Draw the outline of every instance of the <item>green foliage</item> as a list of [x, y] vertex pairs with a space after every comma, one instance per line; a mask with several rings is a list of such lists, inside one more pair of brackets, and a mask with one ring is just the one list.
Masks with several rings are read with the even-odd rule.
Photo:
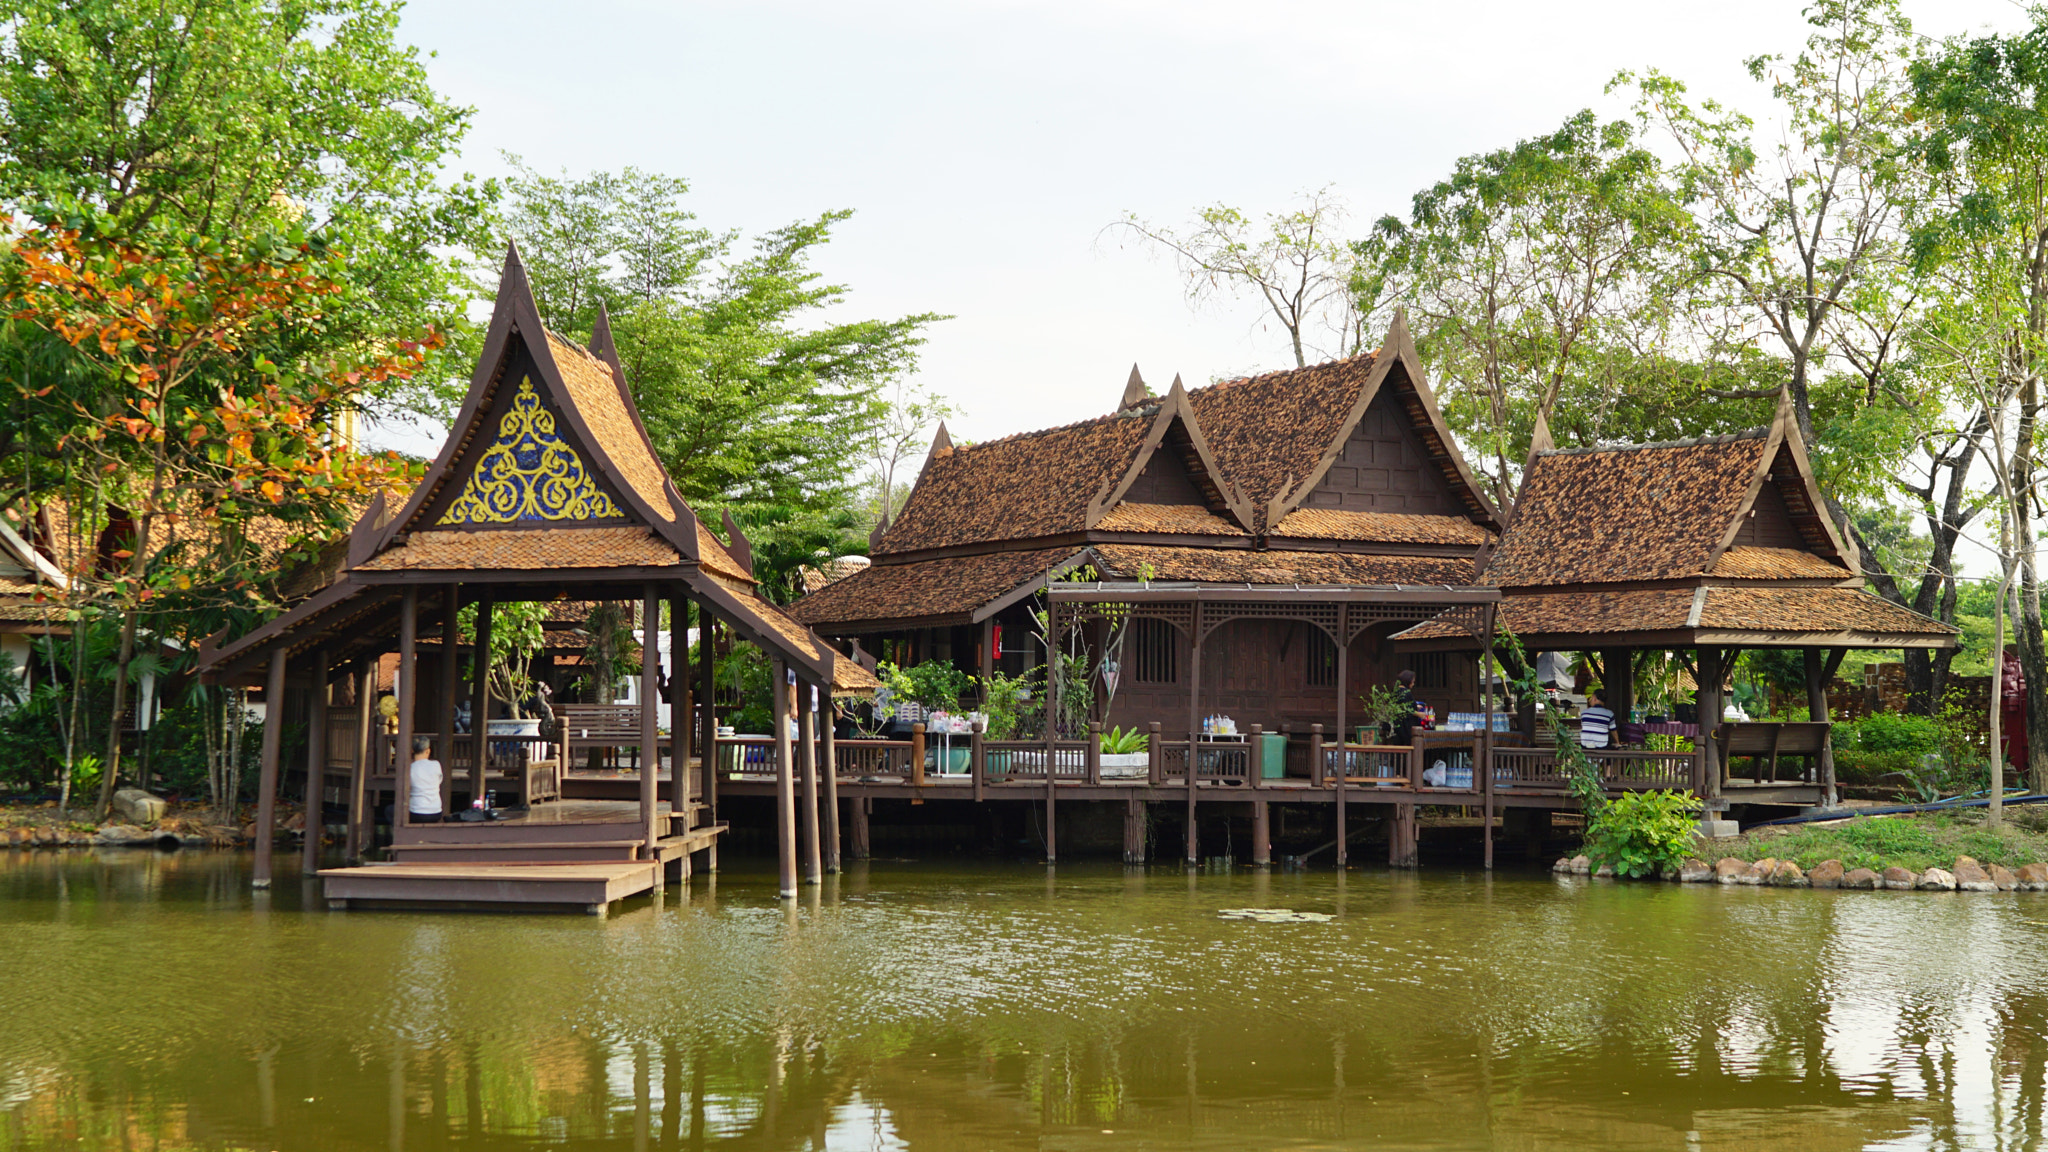
[[2048, 815], [2027, 807], [2009, 810], [2005, 824], [1997, 830], [1987, 827], [1982, 810], [1958, 810], [1889, 817], [1866, 817], [1846, 821], [1753, 830], [1730, 854], [1752, 861], [1767, 856], [1794, 861], [1807, 870], [1827, 859], [1838, 859], [1848, 868], [1865, 867], [1877, 872], [1891, 865], [1921, 871], [1931, 867], [1951, 868], [1958, 855], [1969, 855], [1985, 864], [1998, 863], [2014, 869], [2025, 863], [2048, 861]]
[[1014, 739], [1025, 718], [1037, 676], [1034, 670], [1019, 677], [1011, 677], [997, 670], [985, 679], [977, 678], [975, 682], [981, 694], [981, 710], [989, 716], [985, 736], [993, 740]]
[[1149, 734], [1134, 727], [1128, 730], [1112, 727], [1101, 735], [1100, 749], [1103, 754], [1118, 755], [1143, 753], [1149, 751]]
[[878, 675], [882, 683], [898, 699], [915, 702], [928, 710], [954, 712], [959, 710], [962, 695], [972, 683], [972, 678], [948, 661], [927, 660], [905, 668], [886, 662], [879, 663]]
[[1608, 865], [1621, 877], [1651, 876], [1678, 867], [1694, 850], [1701, 801], [1689, 791], [1654, 790], [1626, 792], [1606, 803], [1588, 819], [1585, 835], [1585, 852], [1596, 865]]
[[1938, 750], [1941, 735], [1936, 720], [1927, 717], [1890, 713], [1876, 713], [1859, 721], [1834, 724], [1834, 741], [1838, 751], [1849, 749], [1879, 753], [1903, 753], [1922, 754]]
[[730, 651], [715, 660], [715, 674], [718, 685], [738, 698], [739, 706], [721, 717], [724, 723], [731, 724], [738, 733], [773, 734], [772, 666], [758, 647], [750, 643], [736, 643]]
[[610, 601], [593, 604], [583, 628], [577, 631], [585, 645], [583, 656], [585, 672], [573, 682], [578, 691], [589, 692], [596, 703], [610, 703], [638, 650], [638, 641], [634, 633], [631, 612], [626, 604]]
[[[515, 718], [524, 717], [524, 705], [534, 694], [535, 681], [531, 673], [531, 662], [545, 647], [544, 623], [548, 614], [548, 604], [538, 601], [510, 601], [494, 604], [491, 619], [491, 640], [487, 676], [493, 700], [508, 703]], [[462, 606], [458, 614], [459, 635], [463, 642], [474, 644], [478, 605], [474, 603]], [[466, 682], [474, 679], [474, 663], [465, 660], [460, 673]]]
[[1384, 685], [1373, 685], [1363, 695], [1360, 702], [1364, 716], [1374, 724], [1384, 727], [1395, 725], [1412, 716], [1414, 712], [1414, 703], [1394, 688]]

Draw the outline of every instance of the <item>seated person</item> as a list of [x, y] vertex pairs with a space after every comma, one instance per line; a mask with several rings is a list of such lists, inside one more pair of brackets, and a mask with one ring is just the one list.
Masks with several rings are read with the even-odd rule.
[[430, 757], [432, 742], [430, 737], [420, 735], [413, 738], [413, 759], [410, 765], [408, 811], [410, 824], [424, 824], [442, 822], [443, 810], [440, 792], [443, 776], [442, 765]]
[[1586, 705], [1580, 713], [1579, 741], [1581, 746], [1588, 749], [1602, 749], [1610, 747], [1613, 742], [1615, 719], [1613, 711], [1607, 707], [1602, 692], [1596, 689], [1588, 693]]

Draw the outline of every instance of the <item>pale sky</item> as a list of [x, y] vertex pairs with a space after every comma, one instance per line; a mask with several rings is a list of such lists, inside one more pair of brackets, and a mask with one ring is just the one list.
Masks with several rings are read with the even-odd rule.
[[[1797, 0], [1362, 3], [1097, 0], [1092, 3], [691, 3], [411, 0], [400, 34], [426, 51], [437, 90], [477, 109], [462, 166], [481, 175], [503, 173], [502, 149], [544, 170], [647, 169], [686, 177], [702, 224], [757, 232], [832, 208], [855, 210], [821, 260], [821, 271], [854, 290], [847, 317], [946, 312], [924, 353], [921, 377], [966, 410], [951, 426], [956, 438], [985, 439], [1095, 416], [1112, 408], [1134, 360], [1160, 389], [1178, 372], [1190, 383], [1292, 365], [1283, 333], [1250, 305], [1189, 308], [1172, 263], [1102, 233], [1127, 211], [1159, 222], [1183, 222], [1199, 206], [1223, 201], [1257, 214], [1286, 208], [1304, 190], [1333, 186], [1349, 206], [1353, 235], [1448, 173], [1455, 159], [1549, 130], [1581, 107], [1619, 116], [1625, 107], [1602, 91], [1617, 69], [1656, 67], [1711, 95], [1761, 115], [1767, 94], [1742, 71], [1745, 56], [1796, 51], [1806, 35]], [[2022, 7], [2002, 0], [1908, 0], [1905, 6], [1923, 35], [2024, 27]], [[393, 440], [429, 452], [437, 436]]]

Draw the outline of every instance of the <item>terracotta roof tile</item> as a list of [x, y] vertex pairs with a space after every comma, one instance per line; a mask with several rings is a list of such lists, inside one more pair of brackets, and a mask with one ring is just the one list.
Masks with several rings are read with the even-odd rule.
[[1718, 577], [1772, 579], [1817, 578], [1850, 579], [1856, 575], [1844, 567], [1817, 555], [1798, 549], [1751, 546], [1729, 547], [1714, 565], [1711, 575]]
[[1234, 522], [1210, 511], [1207, 507], [1191, 505], [1167, 505], [1124, 502], [1113, 509], [1094, 526], [1099, 530], [1176, 534], [1243, 536], [1249, 535]]
[[697, 522], [697, 537], [700, 557], [699, 563], [705, 570], [724, 577], [751, 585], [754, 577], [730, 552], [704, 524], [700, 518]]
[[879, 689], [880, 683], [876, 675], [845, 655], [835, 652], [833, 656], [832, 687], [834, 695], [872, 695]]
[[[1520, 635], [1591, 633], [1595, 634], [1650, 630], [1684, 630], [1694, 597], [1694, 588], [1644, 590], [1508, 594], [1501, 602], [1498, 615], [1502, 626]], [[1396, 635], [1399, 640], [1431, 639], [1446, 637], [1470, 638], [1471, 632], [1461, 623], [1433, 619]]]
[[876, 552], [883, 554], [1082, 531], [1089, 503], [1126, 474], [1153, 420], [1143, 408], [1126, 413], [961, 448], [943, 449], [932, 458]]
[[865, 556], [844, 556], [829, 560], [820, 565], [801, 567], [800, 572], [805, 594], [809, 595], [828, 585], [867, 569], [872, 562]]
[[1386, 543], [1442, 544], [1480, 546], [1493, 539], [1494, 533], [1463, 516], [1351, 511], [1304, 507], [1290, 513], [1272, 529], [1272, 536], [1282, 538], [1325, 539]]
[[[1957, 630], [1856, 589], [1812, 587], [1780, 588], [1715, 588], [1707, 590], [1696, 627], [1711, 631], [1862, 633], [1881, 636], [1950, 636]], [[1521, 635], [1581, 637], [1592, 647], [1601, 635], [1649, 631], [1689, 632], [1696, 593], [1694, 587], [1620, 591], [1507, 593], [1499, 608], [1501, 624]], [[1464, 626], [1446, 621], [1430, 621], [1397, 635], [1396, 640], [1414, 640], [1470, 636]]]
[[1059, 548], [944, 558], [900, 564], [877, 564], [824, 587], [790, 606], [792, 616], [805, 623], [828, 624], [968, 614], [1029, 581], [1041, 579], [1048, 570], [1079, 554], [1075, 548]]
[[1129, 579], [1139, 578], [1149, 564], [1152, 579], [1166, 581], [1200, 581], [1224, 583], [1341, 585], [1457, 585], [1469, 582], [1473, 565], [1469, 559], [1450, 557], [1380, 556], [1315, 551], [1182, 548], [1146, 545], [1100, 544], [1092, 547], [1112, 576]]
[[605, 526], [538, 529], [496, 529], [481, 531], [433, 530], [413, 532], [404, 544], [387, 550], [358, 567], [364, 571], [601, 568], [679, 565], [680, 560], [674, 548], [643, 526]]
[[1700, 574], [1731, 523], [1761, 462], [1768, 441], [1761, 432], [1681, 445], [1545, 453], [1539, 456], [1527, 479], [1514, 516], [1482, 580], [1505, 588], [1569, 583], [1682, 578]]
[[744, 617], [750, 617], [756, 631], [771, 632], [779, 636], [795, 650], [816, 659], [825, 651], [808, 628], [790, 617], [785, 611], [756, 595], [741, 593], [735, 595], [743, 618], [738, 622], [744, 626], [750, 622]]
[[1189, 392], [1202, 432], [1227, 482], [1236, 484], [1263, 517], [1267, 502], [1306, 480], [1340, 432], [1371, 375], [1376, 355], [1368, 354], [1349, 359], [1219, 383]]
[[550, 332], [547, 336], [553, 356], [580, 416], [618, 472], [657, 516], [671, 521], [675, 518], [663, 484], [666, 475], [624, 400], [609, 366], [586, 350]]
[[1959, 630], [1859, 590], [1840, 588], [1718, 588], [1709, 589], [1700, 619], [1701, 628], [1748, 631], [1858, 632], [1885, 635], [1957, 636]]

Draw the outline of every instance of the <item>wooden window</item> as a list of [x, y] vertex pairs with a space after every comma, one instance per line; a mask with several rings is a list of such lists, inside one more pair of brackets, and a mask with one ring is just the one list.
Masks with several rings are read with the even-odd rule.
[[1323, 630], [1312, 625], [1305, 625], [1308, 635], [1305, 651], [1306, 661], [1306, 684], [1311, 687], [1334, 687], [1337, 682], [1337, 660], [1338, 652], [1335, 644]]
[[1126, 643], [1132, 654], [1130, 662], [1134, 682], [1152, 684], [1177, 684], [1176, 648], [1177, 632], [1173, 626], [1162, 620], [1140, 618], [1131, 622], [1131, 633]]
[[1441, 652], [1416, 654], [1413, 669], [1416, 674], [1418, 688], [1439, 689], [1449, 687], [1449, 654]]

